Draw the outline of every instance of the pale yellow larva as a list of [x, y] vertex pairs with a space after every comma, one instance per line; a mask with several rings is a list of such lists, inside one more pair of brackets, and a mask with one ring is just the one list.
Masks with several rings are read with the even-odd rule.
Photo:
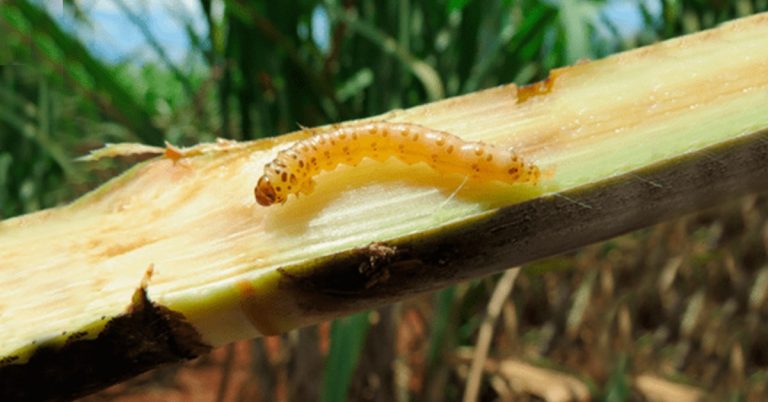
[[530, 183], [536, 185], [542, 172], [536, 165], [527, 162], [514, 152], [481, 142], [469, 142], [449, 133], [414, 124], [404, 123], [369, 122], [339, 126], [296, 143], [291, 147], [280, 152], [275, 159], [266, 165], [263, 175], [255, 188], [255, 196], [258, 203], [264, 206], [285, 202], [290, 194], [311, 193], [314, 185], [313, 177], [323, 170], [330, 171], [340, 164], [356, 166], [365, 157], [380, 161], [393, 157], [409, 164], [425, 162], [441, 173], [453, 173], [484, 181], [494, 180], [509, 183]]

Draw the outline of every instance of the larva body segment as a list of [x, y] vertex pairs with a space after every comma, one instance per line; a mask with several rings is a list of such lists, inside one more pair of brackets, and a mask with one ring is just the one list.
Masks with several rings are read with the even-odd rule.
[[392, 157], [409, 164], [425, 162], [441, 173], [453, 173], [484, 181], [499, 181], [507, 183], [527, 183], [536, 184], [542, 172], [536, 165], [526, 162], [514, 152], [480, 142], [467, 142], [452, 134], [409, 123], [370, 122], [338, 127], [298, 142], [288, 149], [281, 151], [276, 158], [265, 166], [264, 174], [259, 180], [255, 190], [255, 196], [258, 203], [264, 206], [285, 202], [290, 194], [311, 193], [314, 185], [313, 177], [320, 172], [333, 170], [340, 164], [355, 166], [367, 157], [380, 162]]

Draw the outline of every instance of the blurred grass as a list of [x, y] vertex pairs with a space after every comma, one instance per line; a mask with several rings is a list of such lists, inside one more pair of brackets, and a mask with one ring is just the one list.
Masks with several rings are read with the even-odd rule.
[[334, 321], [331, 327], [331, 342], [325, 366], [321, 402], [330, 402], [347, 400], [346, 395], [359, 358], [368, 329], [368, 313], [364, 312]]
[[[437, 0], [378, 2], [374, 0], [300, 0], [278, 3], [250, 0], [199, 0], [199, 9], [208, 32], [195, 32], [189, 14], [175, 13], [192, 44], [184, 60], [172, 60], [133, 1], [109, 0], [141, 33], [155, 58], [108, 63], [33, 0], [0, 1], [0, 156], [0, 216], [5, 218], [61, 204], [90, 189], [126, 166], [119, 161], [84, 166], [71, 160], [106, 142], [137, 141], [159, 145], [165, 140], [186, 144], [222, 137], [242, 140], [270, 136], [292, 129], [382, 113], [509, 82], [523, 84], [544, 78], [554, 68], [710, 27], [727, 20], [768, 9], [768, 0], [667, 0], [634, 2], [643, 25], [631, 33], [604, 14], [605, 0]], [[492, 354], [498, 359], [518, 357], [577, 374], [593, 385], [592, 394], [604, 401], [632, 400], [630, 375], [652, 369], [705, 387], [713, 385], [730, 397], [745, 400], [765, 390], [768, 354], [759, 342], [767, 335], [765, 299], [768, 265], [760, 240], [767, 236], [765, 199], [753, 198], [724, 209], [610, 241], [565, 257], [556, 257], [527, 267], [517, 284]], [[292, 359], [326, 358], [318, 401], [345, 400], [347, 389], [392, 391], [355, 395], [355, 400], [382, 400], [375, 395], [397, 395], [399, 400], [459, 400], [463, 388], [462, 365], [456, 362], [456, 351], [472, 347], [493, 283], [488, 279], [465, 284], [407, 304], [401, 314], [384, 314], [381, 322], [370, 327], [365, 313], [334, 323], [327, 351], [322, 336], [316, 340], [319, 353], [291, 355]], [[356, 369], [358, 358], [369, 359], [383, 328], [398, 327], [396, 352], [380, 370], [393, 373], [393, 384]], [[280, 391], [275, 378], [289, 378], [283, 386], [298, 388], [285, 365], [272, 364], [263, 352], [252, 376]], [[78, 1], [67, 0], [64, 8], [78, 25], [93, 23]], [[484, 385], [480, 400], [500, 398], [499, 389]], [[283, 337], [284, 350], [295, 351], [298, 346], [291, 337]]]

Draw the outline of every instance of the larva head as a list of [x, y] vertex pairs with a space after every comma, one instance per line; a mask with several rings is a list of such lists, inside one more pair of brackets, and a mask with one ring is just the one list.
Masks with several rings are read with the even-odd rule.
[[255, 197], [258, 203], [263, 206], [269, 206], [277, 202], [285, 202], [285, 196], [276, 192], [275, 189], [271, 183], [269, 177], [265, 175], [260, 178], [254, 191], [255, 193]]

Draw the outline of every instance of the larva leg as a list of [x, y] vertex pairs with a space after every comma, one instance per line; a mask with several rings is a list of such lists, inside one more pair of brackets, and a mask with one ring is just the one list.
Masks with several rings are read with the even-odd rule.
[[300, 190], [299, 189], [299, 193], [303, 193], [303, 194], [307, 195], [311, 194], [314, 190], [315, 186], [315, 184], [314, 180], [307, 180]]

